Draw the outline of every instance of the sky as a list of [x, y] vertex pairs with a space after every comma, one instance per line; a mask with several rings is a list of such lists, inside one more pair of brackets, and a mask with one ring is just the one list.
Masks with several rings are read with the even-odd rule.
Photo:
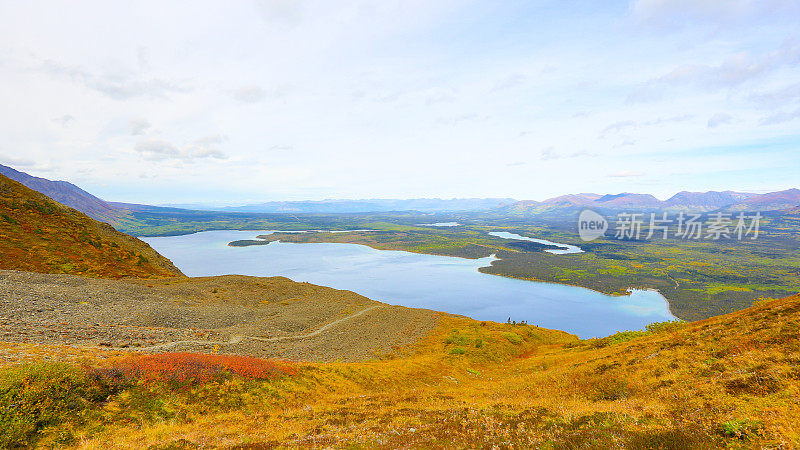
[[729, 190], [767, 192], [800, 186], [800, 4], [795, 0], [476, 1], [424, 0], [106, 1], [0, 1], [0, 162], [33, 175], [69, 181], [106, 200], [159, 204], [178, 203], [237, 204], [265, 201], [339, 198], [502, 197], [539, 200], [570, 192], [643, 192], [666, 198], [678, 191]]

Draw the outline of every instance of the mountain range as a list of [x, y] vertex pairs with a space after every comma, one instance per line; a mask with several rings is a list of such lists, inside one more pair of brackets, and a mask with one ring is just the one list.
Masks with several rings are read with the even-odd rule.
[[116, 225], [133, 211], [146, 212], [188, 209], [211, 211], [250, 213], [318, 213], [341, 214], [412, 211], [427, 213], [486, 211], [504, 214], [520, 215], [557, 214], [579, 208], [593, 208], [611, 210], [707, 212], [721, 210], [733, 212], [742, 211], [754, 212], [759, 211], [789, 210], [800, 207], [800, 189], [796, 188], [762, 194], [732, 191], [680, 192], [663, 201], [650, 194], [633, 193], [605, 194], [589, 193], [567, 194], [542, 201], [526, 200], [520, 201], [510, 198], [468, 198], [440, 199], [436, 198], [396, 199], [325, 200], [315, 201], [277, 201], [241, 206], [217, 207], [187, 204], [162, 206], [155, 206], [105, 201], [66, 181], [53, 181], [33, 176], [0, 164], [0, 174], [5, 176], [85, 214], [94, 219]]
[[497, 212], [513, 214], [535, 215], [579, 208], [593, 208], [611, 210], [652, 211], [676, 211], [699, 212], [724, 211], [746, 211], [750, 212], [784, 210], [800, 207], [800, 189], [793, 188], [764, 194], [728, 191], [719, 191], [697, 192], [681, 191], [663, 202], [650, 194], [628, 193], [602, 195], [593, 193], [568, 194], [541, 201], [522, 201], [498, 208]]
[[489, 210], [511, 204], [518, 200], [510, 198], [456, 198], [450, 199], [428, 198], [416, 199], [364, 199], [350, 200], [330, 199], [315, 201], [276, 201], [240, 206], [219, 207], [187, 204], [181, 204], [165, 205], [186, 209], [196, 209], [229, 212], [260, 213], [370, 213], [381, 212], [414, 211], [427, 213]]

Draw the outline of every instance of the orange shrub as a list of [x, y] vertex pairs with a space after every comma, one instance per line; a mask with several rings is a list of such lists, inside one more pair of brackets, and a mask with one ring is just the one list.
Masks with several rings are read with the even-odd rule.
[[131, 356], [94, 371], [97, 376], [108, 381], [129, 382], [140, 380], [145, 382], [164, 381], [182, 383], [200, 383], [220, 379], [232, 375], [250, 379], [269, 379], [284, 375], [296, 375], [297, 368], [288, 363], [250, 357], [226, 355], [214, 355], [182, 352]]

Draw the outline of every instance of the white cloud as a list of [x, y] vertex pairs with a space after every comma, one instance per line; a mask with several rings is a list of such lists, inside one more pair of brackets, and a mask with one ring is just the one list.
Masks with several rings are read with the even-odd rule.
[[[797, 15], [786, 2], [723, 2], [733, 13], [708, 1], [638, 1], [627, 12], [602, 1], [588, 9], [564, 3], [510, 2], [499, 8], [480, 2], [442, 1], [296, 0], [221, 3], [204, 0], [121, 4], [96, 0], [68, 4], [35, 0], [0, 3], [0, 147], [6, 155], [31, 161], [48, 161], [56, 178], [71, 180], [79, 177], [102, 198], [168, 202], [170, 196], [225, 195], [217, 200], [390, 196], [504, 196], [542, 198], [572, 191], [618, 190], [653, 178], [666, 191], [682, 190], [686, 182], [649, 172], [656, 154], [659, 164], [681, 167], [703, 149], [758, 145], [765, 155], [759, 162], [772, 167], [769, 180], [788, 179], [800, 169], [771, 142], [797, 142], [798, 75]], [[739, 161], [718, 152], [713, 157], [725, 163], [702, 165], [706, 175], [726, 166], [728, 175], [717, 173], [712, 189], [736, 188], [743, 178], [731, 175]], [[709, 119], [723, 111], [737, 123], [709, 133]], [[622, 168], [648, 173], [648, 177], [607, 177]], [[648, 102], [624, 102], [627, 95], [637, 91]], [[141, 183], [140, 173], [153, 174], [151, 182]], [[77, 117], [64, 126], [53, 118]], [[665, 34], [659, 24], [676, 25]]]
[[250, 85], [239, 88], [232, 92], [232, 97], [236, 100], [245, 103], [254, 103], [262, 101], [266, 96], [266, 91], [260, 87], [255, 85]]
[[177, 158], [181, 158], [181, 153], [172, 143], [162, 140], [147, 140], [138, 142], [135, 146], [135, 151], [141, 154], [145, 159], [152, 160], [159, 160]]
[[750, 98], [761, 106], [770, 109], [787, 104], [800, 103], [800, 83], [794, 83], [776, 90], [774, 90], [753, 95]]
[[761, 119], [760, 125], [773, 125], [780, 124], [792, 121], [796, 119], [800, 118], [800, 109], [792, 111], [784, 111], [772, 114]]
[[0, 155], [0, 164], [12, 167], [12, 168], [23, 167], [32, 167], [36, 165], [35, 161], [27, 159], [13, 157], [1, 154]]
[[640, 171], [632, 170], [621, 170], [623, 171], [618, 171], [610, 174], [608, 175], [609, 177], [618, 178], [624, 178], [639, 177], [644, 175], [644, 173]]
[[138, 135], [143, 135], [149, 128], [150, 130], [151, 124], [146, 119], [138, 118], [131, 118], [128, 122], [128, 126], [130, 134], [135, 136]]
[[168, 141], [156, 139], [139, 141], [134, 147], [135, 151], [147, 160], [154, 161], [160, 161], [169, 160], [190, 162], [203, 159], [227, 159], [226, 155], [214, 145], [222, 142], [224, 138], [214, 135], [198, 139], [181, 149]]
[[296, 25], [301, 21], [305, 2], [301, 0], [259, 0], [258, 3], [259, 8], [265, 20], [269, 22], [278, 22], [292, 25]]
[[800, 8], [795, 0], [633, 0], [630, 4], [630, 8], [633, 14], [637, 19], [645, 24], [661, 28], [679, 28], [689, 26], [695, 21], [718, 24], [738, 23], [744, 20], [754, 20], [778, 14], [796, 14]]
[[55, 122], [60, 124], [60, 125], [65, 127], [70, 125], [71, 123], [75, 121], [75, 117], [71, 115], [67, 114], [54, 119], [53, 119]]
[[94, 73], [72, 66], [65, 65], [48, 59], [40, 67], [41, 71], [56, 77], [61, 77], [100, 93], [112, 99], [119, 100], [126, 100], [138, 97], [165, 98], [170, 94], [191, 92], [192, 88], [175, 81], [151, 78], [145, 78], [138, 74], [125, 72], [109, 73]]
[[724, 113], [718, 113], [708, 119], [707, 126], [709, 128], [715, 128], [722, 125], [730, 123], [733, 118], [730, 114]]

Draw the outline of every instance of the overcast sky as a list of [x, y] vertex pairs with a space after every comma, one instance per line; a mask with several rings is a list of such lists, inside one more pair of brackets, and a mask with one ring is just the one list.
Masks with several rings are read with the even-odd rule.
[[648, 192], [664, 198], [680, 190], [742, 190], [763, 192], [800, 186], [800, 2], [793, 0], [476, 1], [422, 0], [302, 0], [153, 2], [0, 0], [0, 163], [46, 178], [68, 180], [107, 200], [159, 203], [182, 202], [242, 202], [291, 199], [449, 197], [510, 197], [536, 200], [572, 192]]

